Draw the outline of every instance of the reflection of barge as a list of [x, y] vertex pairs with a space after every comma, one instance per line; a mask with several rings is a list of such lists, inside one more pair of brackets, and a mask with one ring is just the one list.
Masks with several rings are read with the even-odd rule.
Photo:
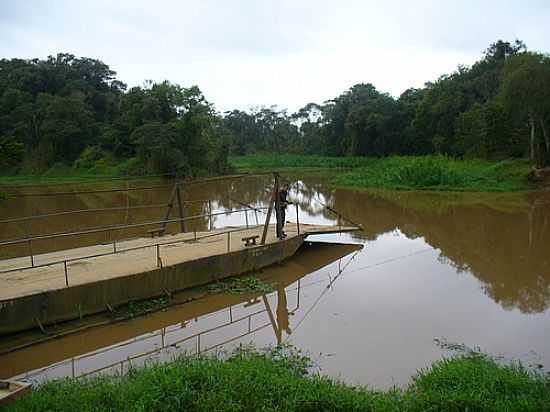
[[[95, 315], [80, 321], [73, 321], [55, 328], [57, 333], [67, 335], [61, 338], [45, 340], [38, 332], [29, 332], [0, 340], [0, 371], [0, 377], [9, 377], [33, 371], [39, 380], [48, 377], [46, 372], [42, 378], [40, 368], [57, 369], [54, 376], [78, 376], [104, 370], [125, 371], [129, 367], [161, 351], [172, 354], [182, 350], [194, 350], [203, 351], [212, 349], [265, 328], [272, 327], [279, 342], [282, 330], [288, 323], [288, 315], [299, 307], [299, 295], [300, 279], [307, 274], [319, 269], [359, 249], [357, 245], [313, 243], [306, 242], [298, 254], [285, 261], [283, 265], [270, 267], [257, 276], [263, 280], [277, 285], [277, 310], [272, 310], [270, 302], [274, 297], [255, 294], [238, 295], [216, 294], [193, 291], [185, 291], [172, 295], [171, 307], [127, 322], [111, 323], [108, 315]], [[287, 311], [285, 288], [298, 281], [296, 308]], [[221, 322], [194, 325], [194, 320], [217, 314], [222, 317]], [[44, 341], [33, 345], [23, 346], [38, 340]], [[75, 327], [81, 331], [68, 334]], [[281, 309], [281, 300], [286, 304]], [[216, 340], [209, 344], [208, 339]], [[17, 346], [23, 349], [14, 350]]]

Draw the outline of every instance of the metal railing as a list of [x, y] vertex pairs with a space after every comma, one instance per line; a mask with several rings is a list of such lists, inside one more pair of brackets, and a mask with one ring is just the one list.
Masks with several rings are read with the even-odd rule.
[[[76, 261], [106, 256], [151, 248], [156, 248], [155, 260], [157, 268], [162, 268], [163, 265], [160, 247], [173, 244], [194, 242], [211, 237], [227, 235], [227, 251], [231, 252], [231, 233], [238, 232], [261, 226], [261, 225], [250, 226], [248, 223], [245, 227], [219, 231], [205, 235], [197, 236], [197, 231], [193, 231], [193, 237], [189, 238], [160, 242], [132, 247], [124, 248], [117, 248], [117, 243], [115, 239], [112, 242], [112, 250], [102, 253], [91, 254], [72, 258], [62, 259], [41, 264], [36, 264], [32, 246], [32, 241], [83, 235], [97, 233], [156, 225], [164, 223], [175, 223], [184, 220], [192, 220], [204, 217], [208, 217], [210, 221], [213, 216], [237, 213], [246, 213], [253, 209], [242, 209], [236, 210], [217, 212], [161, 221], [139, 223], [133, 224], [112, 226], [103, 228], [96, 228], [83, 231], [62, 233], [38, 236], [29, 238], [0, 242], [0, 246], [4, 246], [18, 244], [27, 243], [29, 250], [30, 266], [19, 267], [0, 271], [0, 275], [13, 272], [57, 265], [63, 265], [66, 286], [69, 287], [69, 264]], [[266, 208], [254, 208], [258, 211]]]

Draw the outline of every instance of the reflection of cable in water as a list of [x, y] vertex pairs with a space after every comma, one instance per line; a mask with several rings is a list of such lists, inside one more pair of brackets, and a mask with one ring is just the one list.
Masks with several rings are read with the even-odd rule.
[[[434, 249], [430, 247], [404, 255], [399, 256], [382, 261], [372, 264], [353, 269], [345, 273], [348, 274], [356, 272], [362, 270], [366, 270], [375, 267], [381, 266], [385, 264], [391, 263], [395, 261], [403, 259], [416, 255], [428, 252], [434, 250]], [[331, 287], [334, 283], [334, 282], [343, 272], [348, 266], [351, 261], [357, 255], [358, 251], [347, 263], [342, 269], [336, 277], [323, 289], [321, 293], [304, 315], [298, 322], [294, 328], [294, 333], [296, 331], [306, 318], [313, 310], [317, 305], [321, 299]], [[289, 335], [285, 340], [285, 343], [290, 337]]]
[[[336, 279], [344, 272], [352, 261], [353, 261], [360, 251], [356, 251], [344, 266], [344, 267], [340, 269], [338, 275], [332, 280], [329, 283], [323, 290], [319, 296], [296, 325], [294, 328], [294, 333], [296, 331], [309, 314], [316, 306], [321, 299], [325, 294], [331, 287]], [[285, 340], [285, 342], [290, 338], [290, 334]]]

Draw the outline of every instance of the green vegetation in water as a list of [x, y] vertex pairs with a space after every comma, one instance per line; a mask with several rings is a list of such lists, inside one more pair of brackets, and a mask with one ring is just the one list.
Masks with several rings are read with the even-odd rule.
[[550, 410], [550, 377], [527, 370], [519, 364], [499, 365], [489, 357], [477, 354], [446, 359], [434, 363], [431, 368], [419, 371], [408, 387], [379, 391], [344, 384], [328, 377], [306, 373], [311, 362], [298, 351], [278, 348], [261, 352], [253, 349], [241, 349], [225, 357], [180, 357], [169, 363], [152, 365], [139, 369], [133, 369], [125, 376], [103, 376], [80, 380], [63, 380], [46, 383], [6, 410], [11, 411], [74, 411], [76, 407], [80, 411], [176, 411], [180, 410], [207, 411], [424, 411], [546, 411]]
[[169, 302], [167, 298], [159, 298], [155, 299], [151, 299], [135, 302], [131, 302], [125, 305], [119, 307], [114, 310], [113, 314], [118, 318], [131, 318], [139, 316], [150, 312], [155, 311], [167, 306]]
[[369, 187], [377, 187], [393, 189], [419, 189], [449, 191], [499, 192], [505, 192], [527, 190], [531, 188], [526, 177], [531, 169], [529, 163], [519, 160], [492, 161], [482, 160], [458, 160], [444, 156], [424, 156], [422, 157], [393, 157], [374, 159], [371, 164], [341, 175], [335, 179], [335, 183], [344, 186]]
[[235, 277], [219, 281], [209, 285], [208, 290], [212, 292], [223, 292], [233, 294], [262, 293], [268, 293], [274, 291], [273, 285], [266, 283], [259, 279], [253, 276], [247, 276], [245, 277]]
[[379, 158], [355, 157], [334, 157], [291, 155], [254, 155], [229, 158], [232, 166], [240, 171], [251, 171], [280, 169], [287, 170], [291, 168], [304, 170], [308, 168], [340, 169], [340, 173], [331, 181], [338, 186], [369, 188], [405, 189], [449, 191], [499, 192], [521, 191], [532, 188], [526, 178], [531, 168], [529, 162], [522, 160], [512, 160], [494, 161], [473, 159], [469, 160], [460, 160], [441, 155], [421, 156], [395, 156]]

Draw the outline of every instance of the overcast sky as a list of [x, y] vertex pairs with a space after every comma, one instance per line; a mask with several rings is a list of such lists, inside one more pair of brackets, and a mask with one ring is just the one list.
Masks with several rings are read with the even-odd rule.
[[458, 64], [470, 65], [481, 57], [481, 52], [498, 39], [510, 40], [521, 39], [533, 50], [550, 52], [550, 0], [456, 0], [373, 1], [277, 0], [272, 1], [252, 0], [201, 0], [189, 1], [99, 0], [87, 1], [65, 0], [0, 0], [0, 58], [42, 58], [61, 52], [100, 59], [118, 73], [118, 78], [130, 86], [141, 85], [145, 79], [160, 81], [167, 79], [184, 87], [197, 84], [218, 110], [275, 104], [293, 111], [309, 102], [322, 102], [338, 95], [355, 83], [372, 83], [379, 89], [397, 96], [409, 87], [417, 87], [455, 69]]

